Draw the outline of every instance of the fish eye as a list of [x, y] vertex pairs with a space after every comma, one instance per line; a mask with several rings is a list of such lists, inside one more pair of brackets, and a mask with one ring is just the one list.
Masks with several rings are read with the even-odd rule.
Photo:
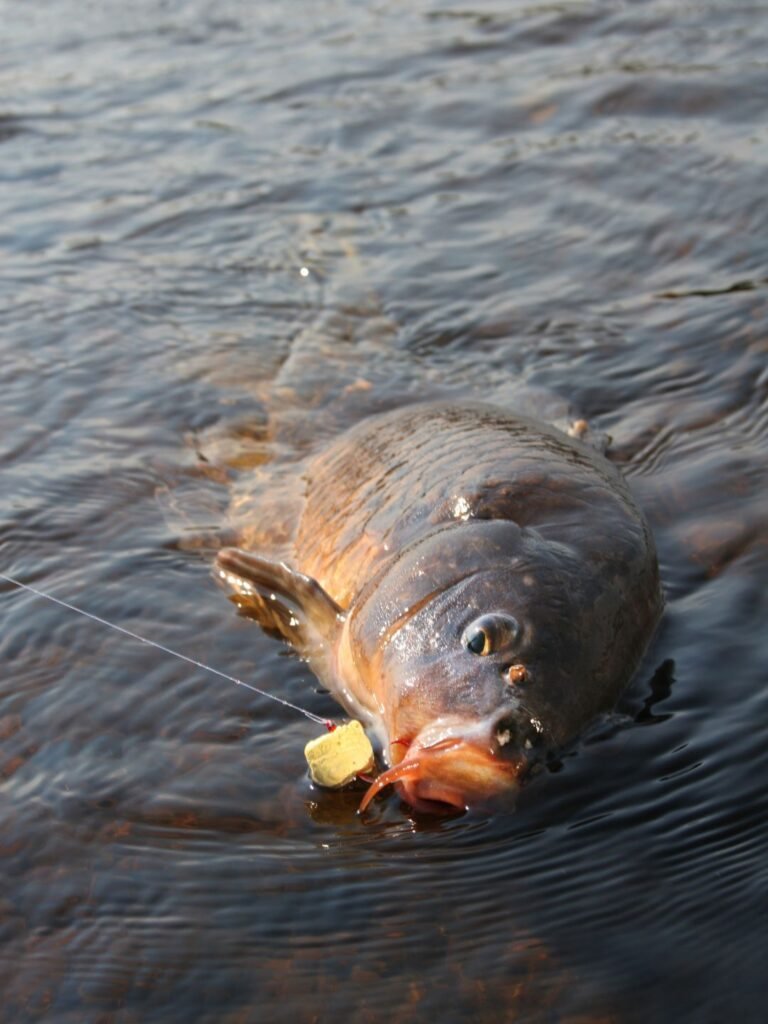
[[467, 650], [476, 655], [487, 656], [510, 648], [518, 638], [520, 630], [517, 620], [512, 616], [502, 613], [494, 613], [482, 616], [469, 625], [464, 631], [461, 641]]

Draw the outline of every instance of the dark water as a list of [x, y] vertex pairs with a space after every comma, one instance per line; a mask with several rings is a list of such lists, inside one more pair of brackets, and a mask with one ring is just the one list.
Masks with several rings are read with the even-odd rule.
[[0, 594], [0, 987], [4, 1021], [514, 1021], [518, 1022], [763, 1021], [768, 932], [768, 640], [766, 636], [768, 373], [768, 4], [725, 0], [463, 4], [428, 2], [140, 3], [0, 2], [1, 569], [326, 714], [335, 712], [302, 665], [233, 613], [194, 546], [193, 533], [223, 524], [228, 488], [193, 471], [206, 444], [242, 467], [264, 459], [259, 430], [267, 404], [300, 411], [291, 445], [303, 444], [342, 394], [348, 413], [439, 389], [511, 403], [521, 384], [559, 399], [607, 433], [656, 531], [668, 604], [661, 630], [621, 708], [524, 792], [515, 815], [416, 820], [393, 798], [378, 802], [367, 823], [355, 816], [358, 794], [318, 794], [305, 779], [302, 747], [316, 729], [298, 715], [4, 585]]

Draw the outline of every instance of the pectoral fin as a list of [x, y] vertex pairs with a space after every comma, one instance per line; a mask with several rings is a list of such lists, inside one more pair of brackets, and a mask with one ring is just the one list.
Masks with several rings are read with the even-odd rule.
[[316, 580], [297, 571], [282, 562], [274, 562], [249, 552], [234, 548], [224, 548], [217, 553], [215, 573], [219, 579], [234, 590], [237, 604], [246, 614], [255, 619], [269, 633], [279, 635], [303, 654], [310, 654], [318, 642], [324, 645], [332, 643], [344, 618], [344, 612]]

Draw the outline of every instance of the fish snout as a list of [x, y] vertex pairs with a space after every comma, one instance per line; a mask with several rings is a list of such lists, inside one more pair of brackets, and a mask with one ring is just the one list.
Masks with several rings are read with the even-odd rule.
[[369, 788], [361, 804], [361, 811], [365, 809], [373, 798], [389, 785], [393, 785], [403, 800], [416, 810], [432, 813], [447, 813], [455, 809], [465, 810], [484, 806], [515, 794], [521, 778], [527, 769], [528, 761], [521, 749], [526, 742], [524, 727], [517, 716], [508, 714], [490, 722], [490, 736], [488, 726], [461, 731], [455, 728], [425, 730], [409, 746], [402, 760], [381, 774]]
[[529, 759], [534, 755], [534, 751], [542, 747], [542, 726], [535, 717], [529, 717], [519, 711], [503, 713], [494, 723], [492, 735], [492, 741], [497, 751], [503, 756], [521, 757]]

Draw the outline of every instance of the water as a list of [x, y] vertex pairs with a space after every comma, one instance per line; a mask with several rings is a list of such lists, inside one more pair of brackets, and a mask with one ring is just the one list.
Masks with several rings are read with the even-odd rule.
[[359, 794], [320, 794], [307, 784], [301, 750], [316, 728], [298, 715], [13, 588], [0, 587], [0, 982], [7, 1021], [454, 1021], [762, 1021], [768, 900], [766, 554], [768, 131], [768, 4], [731, 2], [451, 3], [407, 2], [81, 4], [0, 2], [0, 310], [2, 362], [0, 568], [323, 715], [336, 712], [302, 665], [234, 612], [212, 580], [198, 536], [219, 527], [243, 478], [199, 474], [198, 450], [240, 467], [263, 462], [266, 408], [281, 410], [283, 455], [331, 433], [341, 395], [346, 417], [432, 391], [512, 401], [522, 387], [570, 407], [606, 433], [656, 531], [668, 604], [660, 633], [620, 708], [524, 792], [515, 815], [419, 820], [390, 797], [364, 822], [354, 814]]

